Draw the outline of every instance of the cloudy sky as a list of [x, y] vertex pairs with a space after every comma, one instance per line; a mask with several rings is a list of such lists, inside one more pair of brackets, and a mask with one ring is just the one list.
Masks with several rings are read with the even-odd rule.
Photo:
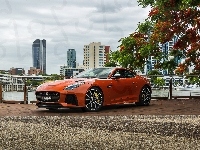
[[75, 49], [77, 53], [77, 62], [82, 64], [83, 58], [83, 46], [93, 42], [100, 42], [104, 45], [110, 45], [112, 50], [117, 50], [117, 46], [121, 44], [117, 41], [122, 37], [128, 36], [130, 33], [134, 32], [137, 26], [138, 22], [143, 22], [148, 15], [149, 9], [138, 6], [137, 0], [33, 0], [1, 0], [0, 11], [0, 70], [7, 70], [14, 66], [15, 68], [22, 67], [27, 71], [32, 65], [32, 44], [35, 39], [46, 39], [47, 43], [47, 74], [55, 73], [59, 74], [59, 66], [67, 63], [66, 54], [68, 49]]

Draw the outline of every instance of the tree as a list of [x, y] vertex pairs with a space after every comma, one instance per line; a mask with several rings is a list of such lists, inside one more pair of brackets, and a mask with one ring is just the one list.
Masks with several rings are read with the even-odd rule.
[[[117, 59], [116, 59], [117, 57], [115, 55], [118, 55], [118, 51], [115, 51], [109, 54], [108, 57], [109, 58], [109, 61], [105, 63], [105, 65], [104, 65], [105, 67], [116, 67], [117, 66]], [[116, 58], [115, 58], [116, 57]]]
[[50, 79], [53, 80], [63, 80], [64, 78], [65, 77], [57, 74], [51, 74], [51, 75]]
[[158, 45], [154, 44], [149, 44], [147, 37], [145, 34], [137, 32], [133, 32], [135, 33], [130, 34], [130, 36], [126, 37], [120, 39], [119, 42], [121, 42], [120, 46], [119, 47], [118, 46], [119, 50], [112, 52], [110, 56], [110, 63], [113, 62], [117, 62], [115, 63], [123, 67], [132, 69], [136, 70], [137, 69], [143, 69], [146, 62], [148, 58], [150, 53], [152, 53], [156, 54], [154, 56], [158, 61], [161, 59], [161, 53], [159, 49]]
[[110, 61], [108, 62], [103, 66], [108, 67], [116, 67], [117, 65], [114, 61]]
[[157, 82], [156, 83], [157, 77], [163, 75], [158, 71], [160, 70], [153, 70], [148, 72], [148, 77], [151, 78], [151, 83], [155, 85]]
[[165, 84], [165, 80], [163, 78], [159, 77], [157, 77], [154, 81], [154, 83], [155, 87], [159, 87], [159, 88], [164, 86]]
[[149, 21], [144, 22], [146, 23], [140, 23], [136, 32], [134, 32], [127, 37], [122, 38], [118, 41], [121, 42], [121, 43], [119, 47], [118, 46], [119, 50], [112, 53], [111, 52], [112, 60], [112, 61], [116, 62], [123, 67], [127, 68], [128, 67], [131, 69], [138, 69], [142, 70], [144, 69], [144, 65], [146, 64], [149, 57], [150, 56], [154, 56], [154, 59], [156, 59], [155, 69], [156, 67], [157, 69], [161, 67], [159, 63], [160, 63], [163, 56], [161, 51], [159, 48], [158, 42], [149, 42], [149, 38], [150, 32], [153, 28], [153, 26], [151, 22]]
[[26, 83], [26, 85], [30, 86], [30, 85], [34, 87], [39, 85], [42, 84], [42, 81], [38, 80], [27, 80]]
[[147, 36], [145, 36], [145, 34], [137, 32], [131, 33], [129, 37], [122, 38], [118, 41], [121, 42], [120, 46], [120, 53], [118, 58], [116, 59], [120, 60], [119, 63], [123, 66], [125, 62], [126, 67], [129, 65], [130, 68], [139, 69], [143, 69], [146, 61], [149, 56], [149, 50], [152, 49], [158, 50], [155, 45], [149, 45], [148, 41], [147, 40]]
[[[158, 42], [163, 43], [170, 41], [175, 35], [178, 38], [172, 49], [172, 55], [178, 51], [182, 51], [185, 55], [187, 59], [185, 63], [179, 65], [177, 71], [183, 72], [187, 70], [188, 66], [195, 64], [195, 70], [200, 71], [200, 55], [199, 51], [200, 47], [200, 9], [200, 1], [198, 0], [142, 0], [138, 0], [138, 3], [144, 7], [151, 6], [151, 11], [149, 12], [149, 16], [144, 23], [138, 25], [139, 32], [147, 33], [151, 29], [151, 35], [149, 38], [149, 42], [152, 43]], [[152, 26], [144, 26], [144, 24], [148, 24], [150, 22]]]
[[[149, 56], [154, 56], [154, 59], [156, 59], [155, 69], [168, 69], [172, 73], [176, 69], [176, 73], [182, 74], [187, 71], [188, 66], [195, 65], [195, 71], [200, 73], [200, 37], [199, 33], [200, 29], [200, 0], [138, 0], [139, 5], [143, 7], [152, 7], [147, 18], [146, 18], [144, 22], [138, 24], [138, 29], [127, 37], [119, 39], [121, 43], [119, 47], [119, 52], [116, 53], [118, 57], [113, 57], [113, 61], [114, 60], [124, 67], [130, 66], [138, 69], [142, 69], [147, 61]], [[175, 57], [172, 59], [168, 59], [168, 56], [164, 55], [159, 48], [159, 44], [163, 44], [169, 41], [175, 37], [176, 41], [173, 47], [172, 47], [170, 55]], [[177, 58], [180, 59], [186, 57], [186, 61], [182, 64], [178, 64], [175, 59]]]
[[131, 53], [125, 51], [121, 51], [121, 52], [118, 50], [113, 52], [109, 55], [109, 62], [105, 64], [107, 65], [104, 66], [108, 66], [109, 65], [114, 67], [119, 65], [126, 68], [130, 66], [128, 65], [133, 62], [133, 57]]
[[186, 76], [186, 79], [188, 79], [188, 82], [191, 84], [195, 84], [200, 85], [200, 74], [195, 72], [191, 73]]

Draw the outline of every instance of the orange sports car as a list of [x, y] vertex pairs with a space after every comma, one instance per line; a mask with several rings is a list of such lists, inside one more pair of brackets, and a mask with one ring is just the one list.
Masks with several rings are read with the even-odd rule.
[[123, 68], [109, 67], [105, 67], [103, 68], [96, 68], [84, 71], [80, 73], [74, 77], [70, 79], [60, 80], [49, 82], [43, 84], [38, 87], [35, 92], [37, 101], [36, 105], [40, 108], [45, 108], [50, 110], [53, 109], [65, 108], [78, 107], [82, 108], [87, 111], [99, 111], [102, 107], [106, 105], [123, 104], [135, 103], [137, 105], [145, 105], [145, 106], [149, 105], [151, 98], [151, 87], [149, 81], [144, 77], [137, 75], [132, 71], [128, 69]]

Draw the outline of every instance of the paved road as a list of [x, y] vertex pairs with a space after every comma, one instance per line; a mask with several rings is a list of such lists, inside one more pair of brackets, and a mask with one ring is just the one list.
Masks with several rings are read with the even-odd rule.
[[103, 108], [104, 109], [99, 112], [84, 112], [83, 113], [81, 109], [63, 109], [55, 111], [51, 111], [41, 108], [38, 109], [35, 105], [36, 104], [7, 104], [1, 103], [0, 106], [0, 116], [66, 116], [77, 115], [81, 116], [86, 115], [99, 115], [97, 116], [106, 115], [198, 115], [200, 114], [200, 110], [199, 108], [200, 104], [200, 100], [198, 99], [182, 99], [180, 100], [152, 100], [150, 106], [143, 106], [127, 105], [111, 106]]

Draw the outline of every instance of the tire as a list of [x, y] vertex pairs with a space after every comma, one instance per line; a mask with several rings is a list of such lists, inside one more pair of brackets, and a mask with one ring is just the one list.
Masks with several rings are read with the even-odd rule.
[[136, 105], [141, 106], [148, 106], [150, 104], [151, 98], [151, 90], [149, 86], [145, 86], [141, 89], [139, 97], [139, 102], [136, 102]]
[[102, 90], [96, 87], [94, 87], [90, 88], [86, 93], [85, 98], [85, 106], [83, 110], [85, 111], [94, 112], [98, 111], [102, 108], [104, 99], [103, 92], [101, 91]]

